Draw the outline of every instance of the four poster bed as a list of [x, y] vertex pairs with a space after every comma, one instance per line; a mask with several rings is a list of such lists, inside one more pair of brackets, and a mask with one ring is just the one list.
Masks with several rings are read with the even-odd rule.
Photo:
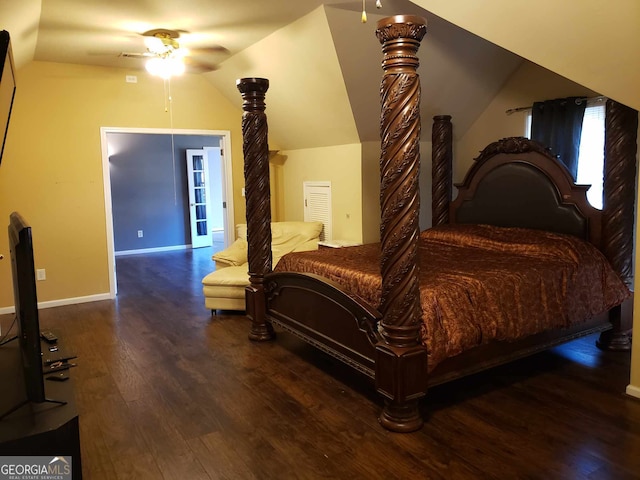
[[411, 432], [423, 426], [417, 403], [429, 387], [536, 352], [583, 335], [601, 331], [599, 346], [613, 350], [630, 348], [624, 320], [629, 315], [634, 196], [637, 113], [611, 101], [607, 113], [605, 185], [605, 210], [592, 209], [586, 198], [587, 187], [575, 184], [567, 170], [542, 146], [523, 138], [510, 138], [489, 144], [475, 161], [451, 202], [452, 127], [449, 116], [435, 116], [433, 130], [433, 228], [420, 233], [418, 226], [419, 197], [418, 184], [420, 122], [417, 49], [426, 29], [423, 19], [412, 16], [398, 16], [380, 20], [376, 33], [384, 48], [381, 127], [381, 240], [379, 244], [287, 254], [272, 273], [267, 129], [264, 100], [269, 81], [257, 78], [240, 79], [237, 85], [243, 97], [243, 123], [250, 285], [247, 289], [247, 314], [253, 323], [249, 338], [258, 341], [274, 339], [273, 323], [287, 330], [375, 380], [376, 388], [386, 401], [380, 420], [384, 427], [397, 432]]

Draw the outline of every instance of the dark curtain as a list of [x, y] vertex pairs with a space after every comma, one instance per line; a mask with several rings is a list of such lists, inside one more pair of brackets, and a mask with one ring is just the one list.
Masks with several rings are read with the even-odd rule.
[[550, 100], [534, 103], [532, 109], [531, 139], [539, 142], [550, 148], [553, 152], [569, 170], [575, 180], [577, 176], [578, 162], [578, 157], [584, 112], [586, 107], [586, 97], [569, 97], [561, 99]]

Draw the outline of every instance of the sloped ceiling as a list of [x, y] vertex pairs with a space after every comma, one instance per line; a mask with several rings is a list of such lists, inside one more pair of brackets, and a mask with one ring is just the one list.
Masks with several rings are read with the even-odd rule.
[[13, 47], [14, 62], [18, 68], [33, 60], [37, 42], [41, 9], [41, 0], [31, 0], [9, 1], [4, 0], [0, 8], [2, 22], [0, 28], [9, 31], [11, 35], [11, 40]]
[[[423, 139], [428, 139], [428, 126], [434, 114], [453, 114], [455, 124], [454, 135], [462, 136], [521, 61], [518, 54], [574, 81], [636, 108], [640, 108], [640, 4], [637, 0], [618, 0], [612, 3], [599, 0], [541, 0], [525, 12], [521, 4], [510, 0], [475, 0], [471, 2], [453, 2], [449, 0], [384, 0], [380, 16], [368, 0], [369, 23], [359, 23], [361, 0], [244, 0], [186, 0], [171, 3], [158, 0], [115, 0], [108, 2], [80, 0], [24, 0], [0, 2], [1, 27], [11, 31], [18, 67], [32, 60], [92, 64], [141, 70], [141, 61], [118, 57], [117, 53], [141, 45], [140, 31], [159, 26], [189, 30], [184, 41], [223, 44], [229, 51], [213, 59], [222, 69], [205, 75], [239, 107], [240, 103], [234, 80], [243, 76], [265, 76], [273, 82], [267, 98], [272, 140], [287, 149], [378, 140], [378, 92], [381, 75], [381, 50], [373, 32], [380, 17], [403, 12], [425, 16], [430, 24], [420, 50], [422, 88]], [[322, 15], [308, 15], [323, 3]]]
[[238, 78], [259, 77], [270, 79], [270, 86], [266, 99], [271, 148], [282, 149], [293, 149], [359, 143], [356, 127], [323, 7], [319, 7], [315, 11], [288, 25], [239, 53], [223, 63], [220, 69], [206, 75], [231, 102], [240, 106], [242, 102], [235, 83]]
[[417, 4], [457, 25], [569, 79], [636, 109], [640, 109], [640, 3], [636, 0], [617, 0], [613, 2], [598, 0], [538, 0], [527, 7], [512, 0], [476, 0], [468, 2], [456, 2], [449, 0], [412, 0]]
[[381, 48], [374, 34], [378, 19], [399, 12], [424, 16], [429, 22], [429, 32], [421, 48], [423, 92], [422, 113], [427, 137], [431, 116], [447, 112], [455, 117], [457, 134], [462, 134], [488, 103], [520, 61], [518, 57], [438, 18], [407, 0], [384, 0], [380, 12], [368, 1], [369, 23], [360, 24], [360, 0], [323, 0], [314, 0], [234, 1], [187, 0], [177, 3], [165, 3], [155, 0], [114, 0], [110, 2], [88, 2], [84, 0], [24, 0], [0, 4], [1, 17], [12, 35], [16, 62], [19, 66], [31, 60], [100, 65], [136, 70], [142, 69], [143, 61], [118, 56], [121, 51], [144, 51], [142, 31], [160, 26], [182, 30], [181, 41], [188, 46], [221, 44], [230, 50], [211, 59], [222, 66], [219, 70], [205, 75], [235, 104], [240, 106], [240, 97], [235, 88], [235, 79], [247, 76], [269, 77], [272, 85], [267, 98], [272, 142], [275, 148], [293, 149], [374, 141], [378, 140], [379, 96]]
[[[396, 0], [393, 5], [394, 11], [421, 16], [427, 20], [427, 34], [421, 44], [418, 54], [420, 61], [419, 73], [422, 87], [421, 104], [421, 113], [423, 125], [423, 139], [429, 139], [431, 120], [434, 115], [449, 114], [455, 119], [455, 135], [463, 135], [500, 89], [509, 77], [521, 63], [523, 59], [452, 24], [420, 8], [408, 1]], [[382, 74], [381, 63], [382, 57], [381, 46], [375, 36], [376, 23], [384, 16], [370, 12], [368, 24], [363, 25], [355, 23], [354, 12], [338, 4], [327, 6], [326, 12], [360, 138], [362, 142], [379, 140], [379, 88]]]
[[[234, 84], [237, 78], [256, 76], [270, 79], [270, 89], [267, 95], [267, 113], [271, 139], [280, 149], [296, 149], [379, 140], [379, 89], [381, 77], [381, 47], [375, 36], [376, 22], [384, 16], [369, 11], [369, 22], [361, 24], [353, 2], [321, 7], [303, 18], [281, 29], [222, 63], [219, 70], [206, 75], [232, 102], [240, 105], [240, 98]], [[394, 0], [390, 8], [428, 18], [428, 31], [419, 53], [421, 60], [423, 138], [430, 138], [431, 117], [440, 114], [452, 114], [456, 123], [456, 134], [462, 135], [489, 103], [511, 74], [521, 63], [522, 59], [419, 8], [405, 0]]]

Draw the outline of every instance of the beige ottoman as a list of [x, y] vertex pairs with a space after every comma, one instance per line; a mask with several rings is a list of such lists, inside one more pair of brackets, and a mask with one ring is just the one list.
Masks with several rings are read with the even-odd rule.
[[231, 266], [214, 271], [203, 278], [203, 291], [205, 298], [205, 307], [213, 311], [218, 310], [234, 310], [245, 311], [245, 288], [249, 283], [248, 268], [248, 264], [244, 264], [239, 266]]

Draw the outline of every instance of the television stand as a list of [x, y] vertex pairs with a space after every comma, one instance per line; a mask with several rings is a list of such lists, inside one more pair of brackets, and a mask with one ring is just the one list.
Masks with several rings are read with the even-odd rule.
[[[22, 402], [17, 405], [1, 415], [0, 416], [0, 422], [6, 417], [10, 416], [14, 412], [31, 403], [29, 400]], [[65, 401], [46, 398], [43, 403], [52, 403], [61, 405], [65, 405], [68, 403]]]
[[[31, 403], [28, 399], [27, 401], [20, 403], [7, 412], [3, 413], [0, 417], [0, 422], [10, 415], [14, 412]], [[62, 400], [54, 400], [51, 398], [45, 398], [43, 403], [56, 403], [59, 405], [66, 405], [67, 403], [66, 401]]]
[[4, 361], [0, 363], [0, 383], [4, 390], [0, 400], [4, 407], [11, 410], [0, 421], [0, 450], [3, 456], [45, 456], [70, 458], [72, 467], [72, 480], [82, 479], [78, 414], [75, 403], [73, 378], [63, 382], [45, 381], [45, 392], [47, 400], [41, 403], [25, 402], [21, 379], [22, 372], [15, 354], [19, 351], [16, 344], [13, 353], [14, 345], [5, 345], [0, 350], [0, 355]]
[[10, 338], [6, 339], [1, 342], [0, 341], [0, 346], [4, 345], [17, 339], [18, 337], [17, 335]]

